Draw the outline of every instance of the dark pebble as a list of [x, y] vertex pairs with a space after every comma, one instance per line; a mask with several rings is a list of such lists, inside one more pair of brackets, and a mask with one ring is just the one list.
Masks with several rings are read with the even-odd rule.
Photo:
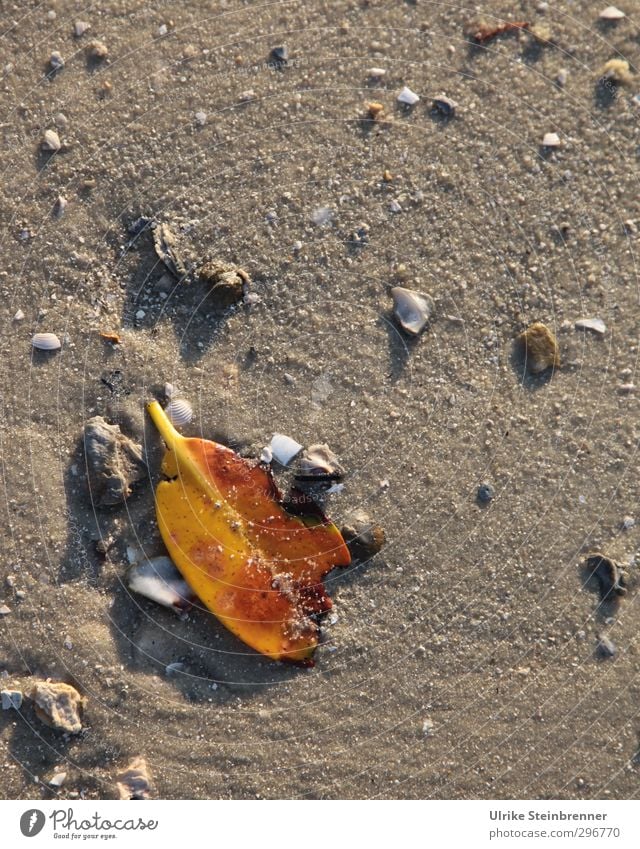
[[608, 637], [604, 636], [599, 639], [597, 646], [597, 653], [600, 658], [605, 659], [613, 658], [616, 654], [617, 650], [615, 645]]
[[487, 483], [482, 483], [479, 487], [477, 492], [477, 496], [478, 500], [482, 503], [488, 503], [494, 498], [495, 494], [493, 487]]

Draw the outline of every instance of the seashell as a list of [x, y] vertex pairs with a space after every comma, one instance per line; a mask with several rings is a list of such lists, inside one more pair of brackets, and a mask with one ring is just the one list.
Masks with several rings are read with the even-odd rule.
[[420, 334], [433, 314], [435, 307], [433, 300], [429, 295], [422, 294], [402, 287], [393, 287], [391, 293], [394, 303], [394, 315], [403, 330], [409, 334], [416, 336]]
[[61, 341], [54, 333], [37, 333], [32, 337], [31, 344], [33, 348], [44, 351], [53, 351], [61, 349]]
[[126, 574], [126, 583], [132, 591], [166, 607], [182, 610], [188, 609], [197, 599], [190, 587], [184, 580], [170, 558], [165, 556], [160, 556], [145, 560], [130, 567]]
[[164, 384], [164, 389], [163, 389], [165, 397], [170, 400], [177, 394], [175, 386], [168, 382]]
[[616, 7], [612, 5], [610, 5], [603, 10], [599, 15], [600, 20], [607, 21], [607, 22], [620, 20], [626, 17], [625, 13]]
[[397, 97], [397, 101], [406, 105], [412, 106], [419, 102], [420, 98], [419, 95], [414, 92], [408, 87], [404, 86], [400, 92]]
[[591, 318], [587, 319], [580, 319], [575, 322], [575, 328], [577, 329], [590, 330], [597, 334], [603, 336], [606, 332], [606, 326], [603, 320], [599, 318]]
[[323, 478], [340, 479], [344, 474], [344, 470], [340, 465], [336, 456], [326, 444], [314, 444], [305, 450], [299, 461], [298, 467], [299, 471], [296, 475], [296, 479], [314, 479]]
[[268, 465], [272, 462], [273, 458], [273, 453], [270, 446], [265, 446], [262, 450], [260, 457], [260, 463]]
[[355, 558], [362, 560], [370, 558], [380, 551], [387, 539], [383, 528], [372, 521], [367, 514], [362, 511], [356, 511], [345, 526], [341, 530], [341, 534]]
[[66, 208], [68, 203], [67, 199], [63, 195], [59, 195], [56, 200], [53, 209], [53, 216], [56, 218], [61, 218], [64, 216]]
[[82, 37], [90, 28], [90, 24], [87, 22], [78, 20], [74, 24], [73, 31], [74, 37], [78, 38]]
[[165, 409], [166, 414], [174, 425], [180, 426], [188, 424], [193, 418], [193, 409], [190, 403], [184, 399], [172, 399]]
[[287, 466], [300, 452], [303, 448], [303, 446], [291, 438], [286, 435], [275, 433], [268, 447], [270, 448], [274, 459], [283, 466]]
[[51, 152], [56, 152], [60, 150], [61, 146], [61, 142], [59, 136], [54, 130], [49, 129], [45, 131], [41, 145], [43, 150]]
[[67, 774], [66, 772], [59, 772], [54, 774], [50, 780], [46, 783], [51, 787], [58, 788], [62, 786], [66, 780]]
[[543, 147], [549, 148], [560, 147], [561, 143], [560, 139], [557, 133], [553, 132], [549, 132], [544, 135], [542, 142]]
[[441, 94], [434, 98], [433, 103], [433, 108], [437, 111], [444, 117], [448, 118], [453, 117], [458, 106], [457, 102], [443, 94]]
[[377, 80], [383, 78], [387, 73], [386, 69], [381, 68], [377, 67], [373, 67], [367, 70], [367, 74], [370, 79]]
[[533, 374], [538, 374], [551, 367], [560, 367], [559, 347], [556, 338], [544, 324], [536, 322], [524, 331], [517, 337], [517, 341], [523, 350], [527, 369]]

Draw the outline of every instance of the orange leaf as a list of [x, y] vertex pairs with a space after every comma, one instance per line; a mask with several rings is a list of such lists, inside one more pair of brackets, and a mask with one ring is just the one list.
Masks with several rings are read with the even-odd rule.
[[172, 560], [195, 593], [228, 629], [254, 649], [274, 659], [309, 662], [318, 641], [319, 629], [311, 615], [329, 610], [332, 604], [321, 581], [333, 567], [349, 565], [351, 556], [338, 529], [327, 520], [293, 516], [285, 510], [270, 472], [255, 462], [245, 460], [230, 449], [209, 440], [184, 437], [178, 433], [157, 401], [146, 407], [168, 448], [161, 468], [167, 480], [159, 482], [156, 493], [156, 510], [159, 528]]

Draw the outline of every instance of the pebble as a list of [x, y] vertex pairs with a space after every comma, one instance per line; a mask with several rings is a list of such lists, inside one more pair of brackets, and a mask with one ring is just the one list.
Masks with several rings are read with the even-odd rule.
[[59, 136], [54, 130], [49, 129], [45, 131], [41, 145], [41, 148], [46, 151], [55, 152], [59, 151], [61, 147], [61, 142]]
[[433, 722], [429, 717], [423, 721], [422, 728], [423, 733], [426, 737], [433, 736], [435, 727]]
[[73, 33], [76, 38], [80, 38], [91, 28], [89, 23], [84, 21], [79, 21], [74, 22]]
[[330, 223], [334, 215], [333, 210], [328, 207], [324, 206], [316, 208], [312, 213], [311, 220], [315, 225], [320, 226]]
[[146, 314], [144, 310], [140, 309], [135, 314], [135, 318], [137, 321], [141, 321], [145, 318]]
[[482, 503], [488, 503], [493, 500], [495, 496], [495, 492], [493, 487], [488, 482], [483, 482], [478, 488], [477, 492], [477, 496], [478, 500]]
[[566, 68], [561, 68], [558, 72], [555, 79], [556, 84], [560, 87], [564, 87], [566, 85], [568, 78], [568, 72]]
[[53, 209], [53, 213], [54, 217], [59, 219], [63, 217], [68, 203], [67, 199], [63, 196], [59, 195], [54, 205]]
[[606, 659], [613, 658], [616, 654], [617, 650], [615, 644], [606, 636], [600, 636], [597, 646], [597, 652], [600, 657]]
[[611, 5], [601, 11], [599, 18], [604, 21], [608, 21], [608, 22], [621, 20], [626, 17], [625, 13], [616, 7]]
[[121, 800], [145, 800], [151, 798], [153, 791], [153, 783], [147, 762], [143, 757], [137, 756], [116, 776], [116, 786]]
[[599, 318], [590, 318], [586, 319], [580, 319], [575, 322], [575, 329], [589, 330], [592, 331], [598, 335], [603, 336], [606, 332], [606, 326], [603, 320]]
[[441, 94], [434, 98], [432, 107], [444, 117], [449, 118], [454, 116], [458, 106], [457, 102], [443, 94]]
[[549, 132], [544, 135], [542, 142], [542, 146], [546, 148], [552, 148], [559, 147], [561, 144], [560, 138], [557, 133], [553, 132]]
[[203, 111], [199, 111], [195, 113], [195, 120], [197, 125], [201, 127], [206, 125], [207, 118], [207, 114]]
[[400, 92], [397, 97], [397, 101], [404, 104], [409, 106], [413, 106], [418, 103], [420, 99], [419, 95], [414, 92], [408, 87], [404, 86]]
[[18, 309], [14, 315], [13, 320], [19, 322], [23, 320], [24, 320], [25, 316], [24, 312], [20, 309]]
[[3, 710], [9, 710], [11, 709], [20, 710], [23, 700], [23, 695], [21, 691], [17, 690], [2, 690], [0, 693], [1, 705]]
[[11, 612], [11, 610], [7, 605], [4, 604], [0, 605], [0, 617], [8, 616]]
[[53, 775], [51, 779], [47, 782], [50, 787], [58, 788], [62, 786], [66, 780], [67, 774], [66, 772], [58, 772]]
[[275, 61], [279, 63], [286, 64], [288, 60], [289, 56], [287, 47], [285, 45], [273, 47], [271, 51], [271, 56]]
[[49, 62], [51, 67], [54, 71], [58, 71], [64, 68], [65, 62], [61, 54], [57, 51], [53, 51], [50, 56]]
[[552, 332], [542, 323], [536, 322], [529, 327], [518, 336], [516, 341], [523, 351], [527, 368], [532, 374], [538, 374], [552, 367], [558, 367], [560, 364], [559, 347], [556, 339]]
[[88, 43], [85, 49], [88, 58], [93, 61], [98, 62], [106, 60], [108, 56], [108, 48], [105, 43], [97, 40], [93, 40]]
[[381, 550], [386, 541], [386, 535], [384, 529], [373, 521], [364, 511], [358, 510], [348, 517], [346, 523], [341, 529], [341, 533], [355, 559], [364, 560], [371, 558]]
[[65, 683], [54, 683], [46, 681], [36, 682], [29, 697], [34, 701], [36, 716], [44, 723], [52, 728], [73, 734], [79, 734], [82, 729], [81, 717], [86, 701], [74, 687]]
[[393, 198], [389, 204], [389, 209], [391, 212], [396, 214], [402, 212], [402, 207], [398, 201], [394, 199]]
[[623, 530], [627, 531], [634, 527], [636, 523], [634, 517], [630, 516], [624, 516], [621, 526]]
[[367, 74], [370, 79], [374, 80], [378, 80], [383, 78], [387, 73], [386, 69], [375, 67], [368, 69]]
[[394, 304], [394, 316], [402, 329], [410, 335], [417, 336], [424, 330], [435, 309], [435, 305], [432, 298], [428, 295], [401, 287], [392, 287], [391, 294]]

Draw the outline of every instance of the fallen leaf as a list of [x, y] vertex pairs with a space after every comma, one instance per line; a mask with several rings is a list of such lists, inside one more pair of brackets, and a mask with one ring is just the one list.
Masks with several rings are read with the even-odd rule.
[[227, 628], [252, 648], [274, 659], [310, 663], [320, 632], [313, 615], [325, 612], [333, 606], [321, 581], [332, 568], [350, 564], [350, 554], [337, 527], [319, 515], [292, 516], [285, 508], [271, 473], [257, 462], [248, 461], [226, 447], [208, 440], [183, 437], [172, 425], [161, 406], [153, 401], [146, 408], [168, 447], [162, 465], [163, 479], [156, 490], [156, 510], [159, 529], [171, 558], [193, 591]]

